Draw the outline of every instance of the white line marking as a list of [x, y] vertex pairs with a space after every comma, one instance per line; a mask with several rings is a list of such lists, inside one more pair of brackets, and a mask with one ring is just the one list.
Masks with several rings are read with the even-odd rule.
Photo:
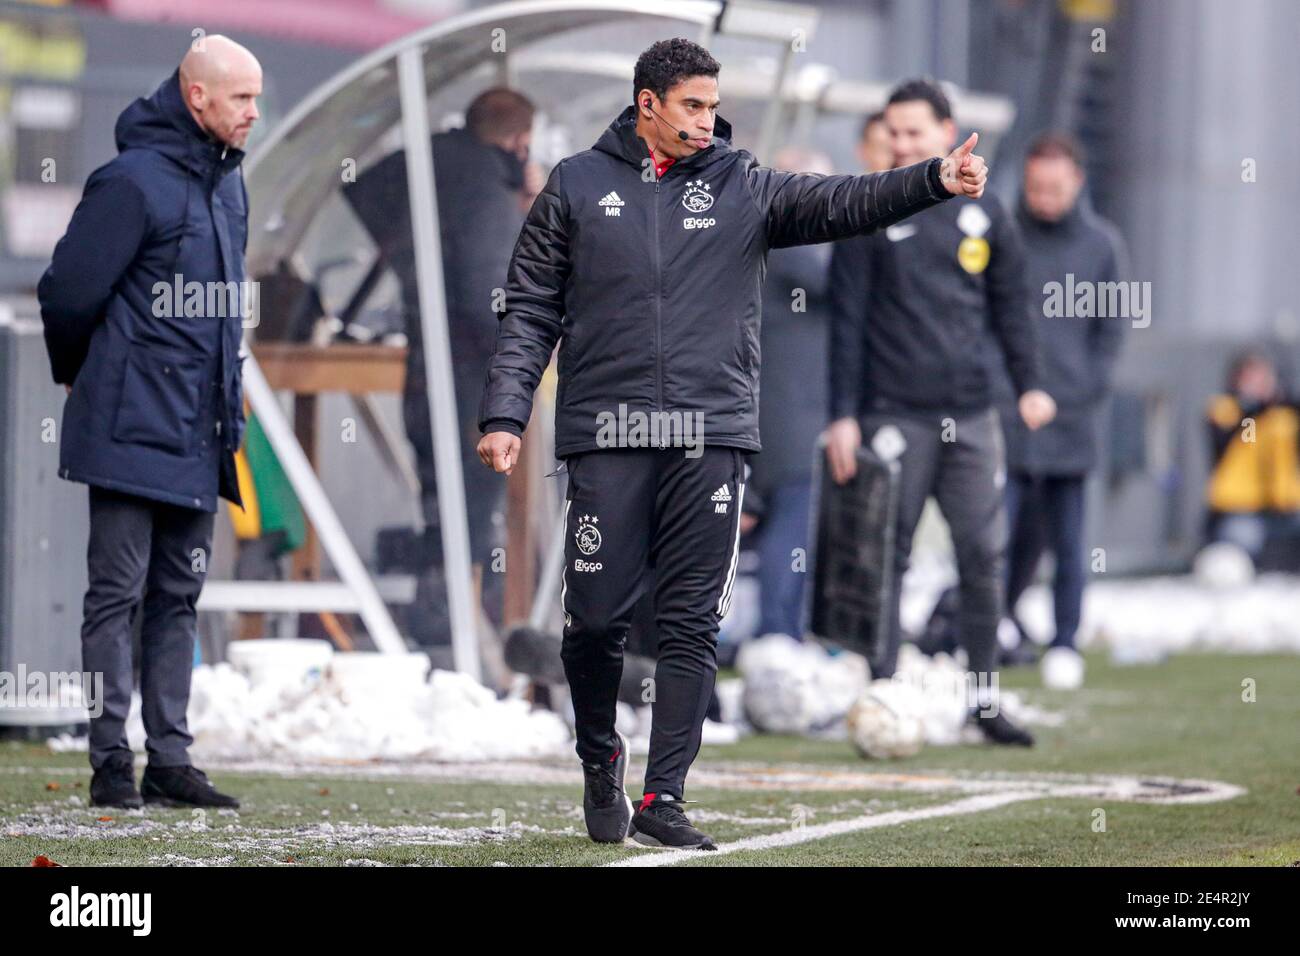
[[[1221, 781], [1161, 776], [1078, 774], [1053, 772], [965, 774], [933, 768], [901, 772], [846, 767], [787, 764], [774, 765], [737, 762], [703, 763], [691, 769], [693, 787], [729, 791], [825, 792], [894, 791], [972, 794], [1033, 789], [1045, 796], [1175, 805], [1227, 801], [1247, 793], [1243, 787]], [[202, 758], [206, 768], [227, 773], [271, 775], [289, 779], [325, 776], [361, 780], [489, 782], [518, 786], [539, 785], [581, 786], [581, 775], [574, 762], [488, 761], [469, 763], [436, 763], [424, 761], [311, 761], [295, 763], [262, 759], [224, 759], [214, 756]], [[0, 766], [0, 774], [89, 776], [89, 767]]]
[[605, 865], [617, 867], [643, 867], [666, 866], [744, 851], [759, 851], [795, 845], [875, 828], [900, 825], [912, 821], [980, 812], [1009, 804], [1043, 797], [1048, 795], [1040, 791], [1011, 791], [1002, 793], [982, 794], [935, 806], [916, 809], [893, 811], [747, 838], [729, 844], [720, 844], [715, 852], [660, 850], [617, 860]]

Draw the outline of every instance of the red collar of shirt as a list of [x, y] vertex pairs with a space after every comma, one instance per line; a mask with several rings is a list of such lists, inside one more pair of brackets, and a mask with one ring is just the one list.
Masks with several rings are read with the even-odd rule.
[[661, 162], [654, 159], [654, 150], [648, 147], [650, 151], [650, 155], [655, 168], [657, 178], [661, 178], [666, 171], [676, 160], [671, 157], [667, 157]]

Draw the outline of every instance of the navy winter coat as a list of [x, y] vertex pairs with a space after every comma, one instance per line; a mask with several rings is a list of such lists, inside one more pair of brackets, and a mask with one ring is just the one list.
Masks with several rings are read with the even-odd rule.
[[215, 511], [218, 495], [240, 504], [234, 459], [245, 429], [239, 356], [248, 204], [239, 168], [244, 152], [210, 139], [185, 108], [176, 72], [149, 97], [135, 100], [120, 116], [115, 129], [119, 156], [94, 171], [38, 290], [54, 381], [74, 386], [64, 408], [59, 473], [63, 478], [206, 511]]

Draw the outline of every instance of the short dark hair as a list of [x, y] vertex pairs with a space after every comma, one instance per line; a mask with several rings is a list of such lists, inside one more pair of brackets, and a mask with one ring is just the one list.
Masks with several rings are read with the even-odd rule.
[[952, 113], [950, 101], [938, 83], [930, 78], [915, 78], [903, 82], [892, 91], [887, 101], [887, 106], [905, 102], [922, 101], [929, 103], [937, 119], [941, 121], [951, 119]]
[[468, 106], [465, 127], [478, 138], [487, 140], [516, 135], [531, 129], [535, 107], [527, 97], [517, 91], [504, 87], [494, 87], [479, 94]]
[[640, 54], [635, 65], [633, 87], [633, 102], [642, 89], [648, 89], [662, 101], [672, 87], [687, 78], [698, 76], [717, 77], [721, 66], [705, 48], [687, 39], [679, 37], [654, 43]]
[[883, 109], [872, 113], [865, 118], [860, 128], [859, 135], [859, 140], [864, 139], [872, 126], [878, 123], [883, 123], [885, 119]]
[[1065, 158], [1070, 160], [1081, 169], [1085, 166], [1085, 153], [1079, 141], [1070, 133], [1060, 130], [1049, 130], [1039, 134], [1031, 141], [1026, 152], [1026, 160], [1038, 158]]

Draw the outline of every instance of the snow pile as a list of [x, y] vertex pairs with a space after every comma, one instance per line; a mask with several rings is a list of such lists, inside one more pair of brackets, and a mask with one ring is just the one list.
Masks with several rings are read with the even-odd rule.
[[[648, 755], [649, 744], [652, 725], [653, 709], [650, 705], [634, 707], [620, 700], [616, 706], [616, 729], [627, 738], [630, 753], [637, 755]], [[729, 745], [737, 742], [741, 735], [741, 727], [733, 723], [715, 721], [705, 718], [701, 728], [701, 743], [706, 746]]]
[[843, 721], [850, 708], [865, 689], [869, 680], [869, 669], [864, 658], [852, 653], [830, 654], [816, 641], [800, 642], [785, 634], [770, 634], [747, 642], [739, 652], [736, 664], [744, 679], [743, 707], [746, 718], [756, 728], [764, 732], [800, 734], [827, 729]]
[[[978, 729], [967, 724], [968, 713], [977, 701], [977, 687], [971, 674], [965, 670], [964, 661], [942, 653], [932, 656], [921, 653], [913, 644], [905, 643], [900, 648], [898, 662], [893, 680], [908, 683], [919, 691], [924, 706], [923, 719], [926, 741], [930, 745], [945, 746], [966, 742], [979, 743], [984, 739]], [[1027, 725], [1061, 726], [1065, 719], [1063, 714], [1038, 708], [1026, 703], [1020, 695], [997, 686], [995, 699], [998, 709], [1014, 722]]]
[[[1077, 643], [1081, 649], [1106, 648], [1117, 663], [1157, 662], [1170, 655], [1184, 652], [1259, 653], [1300, 653], [1300, 578], [1283, 574], [1255, 575], [1248, 556], [1232, 545], [1215, 544], [1201, 550], [1189, 575], [1118, 579], [1095, 573], [1089, 577]], [[928, 554], [915, 558], [904, 580], [900, 614], [905, 632], [921, 633], [941, 592], [957, 580], [952, 563]], [[1054, 632], [1051, 589], [1039, 583], [1026, 591], [1017, 608], [1019, 619], [1036, 643], [1049, 644]]]
[[[498, 700], [494, 693], [466, 675], [437, 670], [426, 680], [429, 661], [423, 654], [387, 655], [358, 652], [326, 656], [323, 668], [311, 662], [311, 648], [289, 649], [278, 664], [260, 660], [255, 667], [240, 659], [247, 673], [228, 662], [194, 668], [188, 717], [194, 759], [395, 760], [473, 761], [528, 758], [569, 754], [572, 738], [561, 719], [522, 700]], [[145, 736], [137, 693], [126, 725], [132, 748], [143, 753]], [[85, 745], [81, 741], [50, 742], [55, 750]], [[268, 646], [253, 653], [270, 657], [278, 653]], [[312, 644], [307, 641], [289, 641], [285, 644]]]
[[[1171, 654], [1198, 651], [1253, 654], [1272, 653], [1300, 653], [1300, 580], [1286, 575], [1262, 575], [1250, 583], [1210, 588], [1190, 576], [1110, 581], [1094, 579], [1086, 592], [1078, 642], [1080, 648], [1107, 647], [1116, 663], [1156, 662]], [[1018, 607], [1026, 629], [1038, 640], [1049, 640], [1053, 630], [1051, 594], [1040, 585], [1027, 592]]]
[[[785, 635], [768, 635], [745, 644], [736, 663], [744, 680], [743, 703], [745, 716], [754, 727], [764, 732], [845, 736], [845, 716], [868, 688], [869, 669], [864, 658], [853, 653], [830, 654], [816, 641], [799, 642]], [[894, 681], [907, 684], [917, 692], [926, 742], [937, 746], [983, 740], [978, 730], [965, 724], [976, 699], [976, 688], [962, 662], [944, 654], [928, 657], [911, 644], [901, 646]], [[1013, 692], [998, 688], [997, 704], [1012, 720], [1029, 724], [1060, 725], [1063, 715], [1032, 708]]]
[[943, 746], [957, 744], [962, 740], [962, 729], [970, 709], [971, 695], [968, 672], [949, 655], [940, 653], [932, 657], [922, 654], [913, 644], [905, 643], [901, 646], [893, 680], [910, 685], [918, 691], [922, 706], [922, 719], [927, 744]]

